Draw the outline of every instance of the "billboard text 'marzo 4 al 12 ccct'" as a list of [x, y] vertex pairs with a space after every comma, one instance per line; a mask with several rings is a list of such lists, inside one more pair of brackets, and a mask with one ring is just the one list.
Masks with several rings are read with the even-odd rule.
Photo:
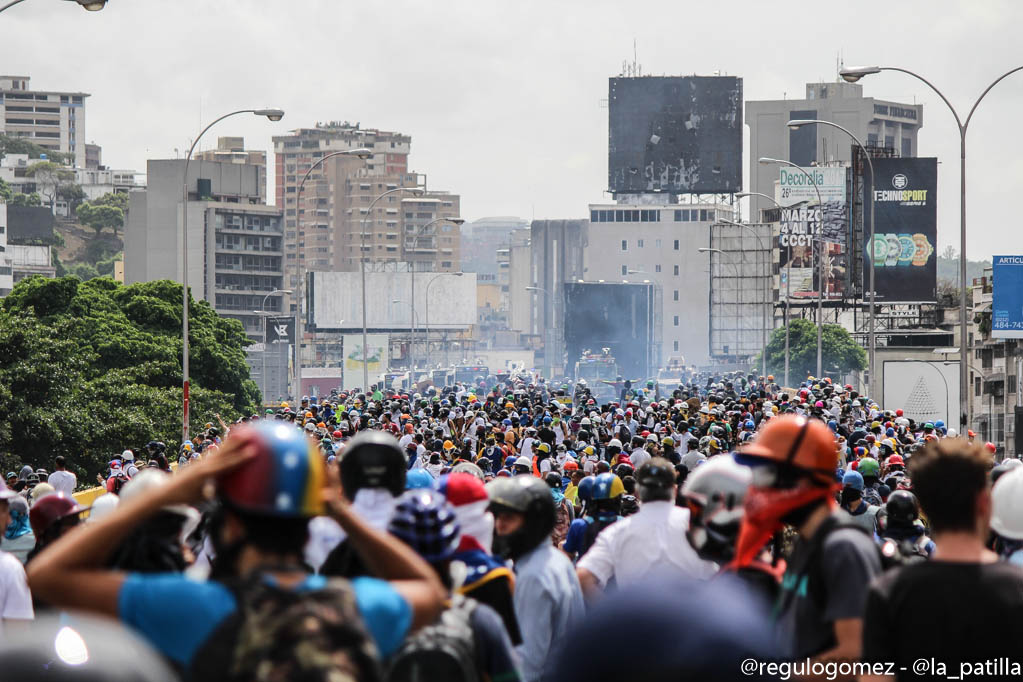
[[609, 78], [609, 190], [614, 193], [640, 193], [660, 191], [670, 193], [732, 193], [742, 190], [742, 78], [723, 76], [707, 77], [688, 76], [680, 77]]

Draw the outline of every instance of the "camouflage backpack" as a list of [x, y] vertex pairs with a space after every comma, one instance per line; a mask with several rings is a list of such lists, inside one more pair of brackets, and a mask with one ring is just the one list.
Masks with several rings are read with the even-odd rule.
[[219, 680], [243, 682], [376, 682], [381, 679], [378, 653], [358, 611], [353, 587], [346, 579], [330, 579], [321, 590], [294, 591], [270, 584], [257, 577], [226, 586], [235, 594], [238, 609], [218, 627], [193, 659], [188, 680]]

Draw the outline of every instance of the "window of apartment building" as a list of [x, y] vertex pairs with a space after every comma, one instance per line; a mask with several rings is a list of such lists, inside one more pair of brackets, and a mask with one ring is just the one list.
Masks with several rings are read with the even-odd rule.
[[628, 273], [628, 266], [626, 265], [622, 265], [621, 268], [621, 272], [622, 276], [626, 276]]
[[673, 293], [673, 300], [675, 301], [679, 301], [679, 290], [674, 290]]
[[660, 273], [661, 271], [661, 267], [663, 267], [659, 264], [656, 264], [655, 267], [655, 273]]
[[1007, 383], [1006, 392], [1009, 394], [1015, 393], [1017, 389], [1017, 375], [1007, 375]]
[[661, 239], [656, 239], [655, 242], [655, 248], [660, 248], [661, 246]]
[[673, 316], [673, 325], [676, 327], [680, 326], [679, 325], [679, 319], [680, 319], [678, 315]]
[[974, 386], [974, 390], [975, 396], [981, 396], [981, 391], [982, 381], [980, 377], [975, 377]]
[[642, 239], [638, 239], [637, 242], [637, 248], [643, 248], [644, 246], [644, 240]]
[[901, 141], [901, 156], [905, 158], [912, 156], [912, 142], [910, 138], [904, 137]]
[[892, 148], [894, 148], [895, 144], [894, 140], [895, 140], [894, 136], [886, 136], [885, 139], [885, 147]]
[[679, 351], [679, 341], [675, 340], [673, 343], [673, 349], [675, 352]]
[[674, 265], [673, 268], [673, 272], [674, 276], [678, 276], [680, 270], [679, 265]]
[[452, 267], [452, 262], [450, 261], [442, 261], [441, 263], [441, 267], [448, 268]]
[[673, 249], [676, 250], [680, 250], [680, 240], [675, 239], [673, 243]]
[[981, 354], [981, 368], [988, 369], [992, 367], [992, 358], [993, 356], [992, 349], [982, 349]]
[[622, 240], [621, 243], [621, 250], [623, 251], [627, 251], [627, 240]]
[[994, 358], [1005, 358], [1005, 348], [1004, 344], [1000, 343], [998, 345], [994, 346], [993, 350], [993, 354]]

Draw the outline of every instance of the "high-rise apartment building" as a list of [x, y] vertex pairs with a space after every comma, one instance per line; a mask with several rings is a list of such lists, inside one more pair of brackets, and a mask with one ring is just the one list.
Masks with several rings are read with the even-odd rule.
[[24, 139], [52, 151], [70, 155], [76, 168], [85, 168], [87, 159], [85, 136], [85, 98], [90, 97], [88, 93], [33, 90], [29, 88], [30, 78], [26, 76], [0, 76], [0, 133]]
[[218, 138], [217, 147], [213, 149], [200, 151], [193, 154], [193, 159], [255, 166], [258, 170], [257, 184], [260, 194], [260, 202], [265, 204], [266, 200], [267, 176], [266, 178], [267, 156], [264, 150], [245, 150], [244, 137], [231, 136]]
[[[836, 162], [849, 164], [854, 143], [845, 133], [831, 126], [813, 124], [789, 130], [787, 124], [790, 119], [813, 119], [833, 122], [849, 130], [866, 146], [892, 149], [895, 156], [910, 157], [918, 155], [917, 137], [922, 124], [922, 105], [891, 102], [863, 96], [863, 85], [838, 82], [834, 83], [807, 83], [805, 98], [746, 102], [745, 121], [750, 130], [750, 155], [749, 159], [750, 191], [774, 196], [774, 187], [779, 171], [776, 165], [758, 164], [759, 157], [769, 157], [787, 160], [800, 166], [830, 165]], [[757, 196], [751, 196], [750, 220], [758, 220], [762, 209], [770, 208], [772, 204]]]

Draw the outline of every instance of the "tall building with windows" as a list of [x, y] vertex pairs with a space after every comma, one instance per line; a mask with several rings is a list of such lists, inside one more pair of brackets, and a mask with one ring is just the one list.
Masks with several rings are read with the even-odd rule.
[[267, 179], [266, 175], [267, 157], [265, 150], [245, 150], [244, 137], [230, 136], [228, 137], [219, 137], [215, 149], [204, 150], [193, 153], [193, 158], [202, 160], [255, 166], [258, 170], [257, 184], [259, 189], [261, 202], [265, 203], [266, 197]]
[[89, 94], [80, 92], [34, 90], [30, 88], [30, 76], [6, 76], [0, 75], [0, 132], [12, 137], [23, 138], [46, 149], [69, 155], [77, 168], [87, 168], [85, 101]]
[[[830, 83], [807, 83], [805, 98], [746, 102], [745, 121], [750, 130], [750, 150], [749, 161], [750, 191], [774, 196], [774, 185], [778, 178], [778, 166], [758, 164], [760, 157], [771, 157], [790, 161], [800, 166], [823, 165], [835, 162], [850, 163], [853, 143], [845, 133], [831, 126], [811, 125], [791, 129], [786, 125], [790, 119], [816, 119], [835, 123], [851, 131], [864, 145], [891, 149], [896, 156], [909, 157], [918, 156], [918, 133], [923, 124], [922, 105], [886, 101], [864, 96], [862, 84], [834, 82]], [[772, 207], [770, 202], [752, 195], [749, 214], [754, 221], [759, 220], [760, 210]]]

